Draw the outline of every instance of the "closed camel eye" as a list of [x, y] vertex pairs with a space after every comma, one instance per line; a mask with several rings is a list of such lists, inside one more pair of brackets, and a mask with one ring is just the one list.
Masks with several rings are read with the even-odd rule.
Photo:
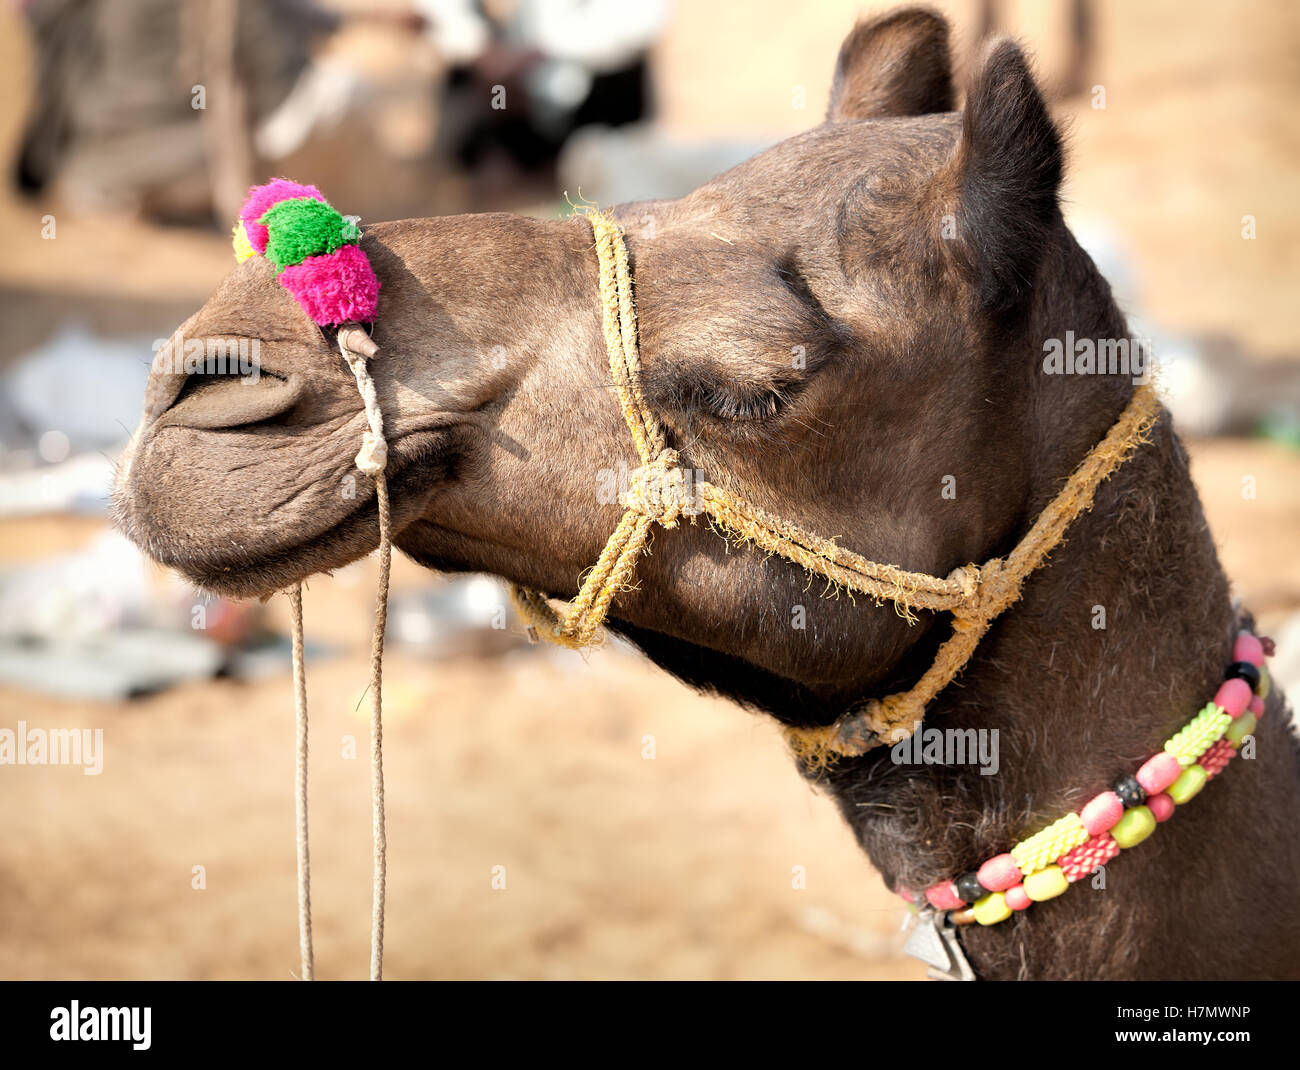
[[789, 401], [787, 393], [781, 389], [722, 385], [716, 385], [707, 389], [698, 402], [709, 414], [728, 421], [762, 421], [777, 417]]

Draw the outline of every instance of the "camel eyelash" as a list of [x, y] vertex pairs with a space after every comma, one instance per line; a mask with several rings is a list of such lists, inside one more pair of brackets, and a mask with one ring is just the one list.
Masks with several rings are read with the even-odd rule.
[[773, 419], [779, 415], [791, 400], [792, 388], [785, 386], [774, 386], [744, 385], [733, 383], [715, 383], [700, 385], [687, 400], [694, 406], [719, 419], [730, 422], [759, 422]]
[[739, 396], [733, 392], [725, 390], [713, 390], [705, 401], [706, 407], [714, 414], [723, 419], [734, 421], [758, 421], [774, 418], [782, 409], [786, 400], [780, 392], [775, 390], [767, 391], [750, 396]]
[[687, 418], [697, 416], [727, 424], [746, 424], [752, 426], [770, 424], [779, 419], [794, 402], [809, 380], [808, 370], [823, 363], [820, 351], [817, 358], [795, 372], [773, 367], [774, 360], [751, 366], [755, 378], [744, 376], [744, 367], [738, 367], [735, 374], [726, 374], [717, 366], [702, 369], [698, 364], [667, 362], [658, 369], [658, 375], [647, 376], [643, 382], [648, 396], [660, 407], [677, 411]]

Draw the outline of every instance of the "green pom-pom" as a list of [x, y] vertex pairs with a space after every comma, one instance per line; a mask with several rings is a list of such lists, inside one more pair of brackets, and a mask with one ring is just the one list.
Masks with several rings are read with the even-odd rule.
[[328, 254], [357, 239], [357, 228], [328, 203], [308, 197], [285, 199], [272, 206], [258, 221], [269, 229], [265, 254], [279, 272], [285, 267], [298, 264], [309, 257]]

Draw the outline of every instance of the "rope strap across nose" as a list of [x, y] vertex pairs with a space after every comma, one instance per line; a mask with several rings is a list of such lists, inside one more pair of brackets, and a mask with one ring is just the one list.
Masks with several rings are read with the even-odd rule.
[[514, 586], [514, 605], [533, 633], [564, 646], [581, 649], [593, 641], [617, 593], [629, 587], [639, 557], [647, 548], [654, 523], [673, 529], [681, 517], [705, 514], [739, 542], [782, 557], [848, 591], [866, 596], [878, 605], [890, 600], [902, 616], [914, 621], [913, 610], [951, 611], [954, 630], [923, 677], [909, 691], [872, 699], [825, 728], [787, 728], [787, 738], [798, 755], [814, 765], [907, 738], [920, 722], [926, 705], [962, 670], [993, 620], [1018, 599], [1024, 578], [1043, 563], [1073, 520], [1091, 507], [1097, 487], [1144, 442], [1160, 413], [1159, 400], [1150, 384], [1140, 386], [1104, 439], [1094, 447], [1007, 558], [959, 567], [943, 578], [869, 560], [755, 506], [738, 495], [699, 478], [689, 481], [676, 451], [667, 447], [663, 430], [643, 394], [632, 283], [624, 234], [609, 214], [586, 213], [595, 238], [604, 336], [613, 386], [640, 461], [620, 502], [626, 510], [595, 566], [584, 577], [577, 596], [557, 613], [544, 592]]
[[[386, 833], [382, 742], [382, 666], [391, 565], [391, 518], [386, 471], [387, 452], [382, 413], [367, 362], [378, 350], [361, 325], [347, 322], [337, 331], [339, 348], [355, 378], [362, 399], [368, 428], [355, 461], [356, 467], [375, 481], [379, 534], [379, 578], [377, 588], [375, 620], [370, 659], [370, 752], [373, 858], [370, 979], [382, 980], [384, 924], [386, 897]], [[302, 587], [300, 583], [289, 591], [292, 613], [295, 702], [298, 741], [296, 783], [299, 930], [302, 980], [312, 980], [314, 975], [310, 901], [310, 872], [307, 811], [307, 777], [308, 733], [303, 638]]]

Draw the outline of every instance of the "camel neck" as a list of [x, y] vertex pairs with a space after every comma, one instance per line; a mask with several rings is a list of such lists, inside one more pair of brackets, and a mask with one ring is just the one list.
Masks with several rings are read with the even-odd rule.
[[[975, 739], [974, 761], [944, 765], [953, 752], [913, 747], [905, 752], [881, 750], [832, 770], [826, 779], [859, 840], [890, 885], [919, 889], [961, 874], [1071, 811], [1133, 769], [1214, 695], [1230, 656], [1236, 618], [1182, 448], [1165, 418], [1139, 455], [1110, 481], [1046, 566], [1026, 584], [1022, 599], [995, 624], [965, 672], [927, 711], [924, 730]], [[1260, 837], [1252, 850], [1242, 848], [1242, 826], [1300, 808], [1295, 744], [1276, 693], [1257, 731], [1257, 758], [1238, 762], [1136, 853], [1124, 853], [1106, 868], [1104, 889], [1089, 889], [995, 928], [962, 930], [969, 956], [979, 976], [1025, 976], [1197, 975], [1198, 966], [1174, 961], [1179, 948], [1162, 944], [1191, 899], [1205, 899], [1203, 917], [1215, 914], [1203, 860], [1212, 852], [1221, 858], [1217, 871], [1263, 887], [1295, 846], [1293, 836]], [[1107, 931], [1132, 943], [1124, 948], [1096, 934]], [[1244, 977], [1260, 966], [1242, 958], [1238, 965]], [[1275, 976], [1288, 968], [1266, 952]], [[1291, 906], [1290, 923], [1300, 929], [1300, 911]], [[1220, 903], [1240, 893], [1222, 886]], [[1147, 955], [1136, 969], [1127, 956]]]

